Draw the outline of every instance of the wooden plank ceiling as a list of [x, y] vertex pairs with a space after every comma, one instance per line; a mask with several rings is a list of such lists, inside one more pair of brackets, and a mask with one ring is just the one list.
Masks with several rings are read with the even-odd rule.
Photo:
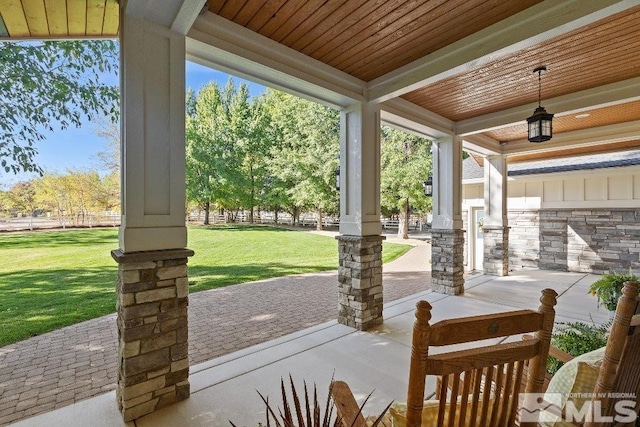
[[535, 0], [506, 1], [502, 0], [428, 0], [405, 2], [385, 0], [347, 0], [339, 1], [311, 0], [307, 1], [293, 0], [209, 0], [209, 10], [231, 21], [365, 81], [372, 80], [517, 13], [541, 1]]
[[471, 72], [449, 78], [407, 94], [403, 98], [425, 107], [452, 120], [457, 121], [486, 114], [537, 101], [538, 91], [538, 78], [531, 72], [539, 65], [546, 65], [549, 71], [542, 76], [542, 95], [543, 99], [572, 93], [640, 76], [640, 6], [638, 6], [567, 34], [492, 62]]
[[0, 37], [16, 39], [28, 38], [95, 37], [116, 37], [119, 29], [119, 5], [117, 0], [0, 0]]

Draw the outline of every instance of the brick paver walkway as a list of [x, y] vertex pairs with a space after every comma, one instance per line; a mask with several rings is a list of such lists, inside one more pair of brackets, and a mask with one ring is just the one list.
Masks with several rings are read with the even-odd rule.
[[[52, 410], [115, 389], [117, 352], [117, 336], [115, 313], [35, 337], [0, 349], [0, 426], [37, 414]], [[336, 271], [322, 273], [290, 276], [249, 283], [201, 292], [190, 295], [189, 316], [189, 357], [192, 365], [300, 330], [336, 318], [338, 300]], [[384, 266], [384, 301], [391, 301], [428, 289], [430, 280], [429, 264], [430, 246], [424, 242], [412, 241], [418, 245], [398, 260]]]

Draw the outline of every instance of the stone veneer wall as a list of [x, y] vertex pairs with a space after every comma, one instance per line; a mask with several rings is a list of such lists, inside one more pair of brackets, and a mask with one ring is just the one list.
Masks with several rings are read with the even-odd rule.
[[483, 256], [483, 270], [485, 274], [501, 276], [508, 276], [508, 256], [509, 234], [509, 227], [496, 227], [484, 226], [483, 231], [484, 239], [483, 243], [484, 247]]
[[383, 322], [382, 250], [382, 241], [386, 238], [382, 236], [357, 236], [341, 235], [336, 237], [339, 243], [339, 268], [338, 272], [339, 290], [339, 305], [338, 322], [345, 325], [361, 330], [366, 330]]
[[112, 252], [112, 256], [118, 263], [117, 296], [117, 323], [119, 340], [117, 401], [126, 423], [161, 408], [189, 397], [188, 322], [187, 316], [188, 290], [187, 257], [192, 256], [193, 250], [177, 250], [124, 253], [118, 250]]
[[509, 211], [509, 224], [511, 228], [509, 249], [510, 269], [517, 270], [530, 267], [564, 271], [586, 272], [599, 274], [611, 271], [625, 271], [631, 269], [638, 271], [640, 267], [640, 209], [546, 209], [538, 211]]
[[464, 279], [463, 252], [465, 237], [465, 230], [457, 230], [432, 229], [432, 256], [431, 289], [435, 292], [451, 295], [458, 295], [464, 293]]
[[509, 249], [508, 253], [510, 270], [518, 270], [535, 268], [539, 268], [540, 245], [539, 240], [540, 233], [539, 226], [539, 211], [515, 211], [510, 210], [508, 213], [508, 226], [510, 227], [509, 240]]

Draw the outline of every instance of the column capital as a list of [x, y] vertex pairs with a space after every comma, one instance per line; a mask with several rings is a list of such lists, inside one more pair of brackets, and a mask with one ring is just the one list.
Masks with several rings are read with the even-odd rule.
[[336, 240], [341, 241], [354, 243], [352, 242], [377, 242], [386, 240], [386, 236], [378, 235], [359, 236], [357, 235], [344, 235], [342, 234], [335, 237]]
[[111, 253], [112, 257], [118, 264], [137, 263], [152, 261], [161, 261], [173, 259], [182, 259], [190, 257], [194, 255], [194, 250], [186, 249], [176, 249], [152, 251], [132, 252], [125, 253], [120, 249], [113, 250]]

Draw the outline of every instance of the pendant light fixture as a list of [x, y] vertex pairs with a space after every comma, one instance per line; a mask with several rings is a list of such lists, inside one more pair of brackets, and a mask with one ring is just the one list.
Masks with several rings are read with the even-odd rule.
[[538, 74], [538, 84], [539, 88], [538, 93], [538, 106], [531, 117], [527, 118], [528, 126], [528, 139], [530, 142], [537, 143], [548, 141], [552, 138], [552, 122], [553, 114], [549, 114], [541, 105], [541, 74], [547, 71], [546, 66], [542, 66], [535, 69], [533, 72]]
[[430, 175], [423, 183], [423, 187], [425, 196], [428, 197], [432, 197], [433, 195], [433, 179]]

